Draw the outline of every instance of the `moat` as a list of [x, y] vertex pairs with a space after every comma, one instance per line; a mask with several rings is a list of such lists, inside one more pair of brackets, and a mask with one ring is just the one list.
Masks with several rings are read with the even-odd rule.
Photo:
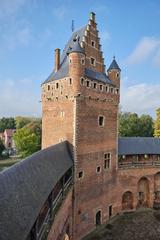
[[160, 238], [160, 210], [146, 209], [141, 209], [134, 212], [130, 212], [121, 214], [114, 217], [106, 224], [102, 226], [100, 226], [94, 231], [82, 240], [129, 240], [127, 239], [134, 240], [159, 240]]

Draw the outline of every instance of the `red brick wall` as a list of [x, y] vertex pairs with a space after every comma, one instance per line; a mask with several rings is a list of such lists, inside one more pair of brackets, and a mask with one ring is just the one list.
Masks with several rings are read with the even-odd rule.
[[[72, 232], [72, 189], [67, 195], [63, 201], [63, 202], [60, 208], [56, 214], [54, 221], [52, 225], [49, 233], [48, 236], [47, 240], [63, 240], [66, 232], [66, 230], [69, 236], [70, 234], [70, 239], [73, 239], [71, 238]], [[68, 232], [69, 230], [69, 234]]]

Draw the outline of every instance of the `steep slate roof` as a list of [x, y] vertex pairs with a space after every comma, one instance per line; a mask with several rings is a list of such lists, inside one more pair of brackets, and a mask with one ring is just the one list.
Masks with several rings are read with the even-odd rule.
[[[64, 49], [61, 57], [61, 61], [59, 70], [56, 72], [53, 71], [49, 76], [44, 82], [43, 84], [69, 76], [69, 70], [68, 53], [73, 52], [79, 52], [84, 53], [84, 51], [80, 45], [79, 43], [81, 43], [87, 26], [86, 24], [85, 26], [78, 30], [74, 32], [66, 45]], [[113, 85], [112, 81], [108, 78], [106, 74], [104, 73], [97, 72], [86, 68], [85, 71], [85, 76], [92, 79], [106, 83]], [[77, 39], [78, 37], [78, 41], [74, 41]]]
[[91, 79], [99, 81], [113, 85], [112, 81], [108, 78], [106, 74], [94, 71], [90, 69], [85, 69], [85, 76], [91, 78]]
[[121, 155], [126, 155], [143, 154], [160, 154], [160, 138], [146, 137], [123, 137], [118, 139], [118, 154]]
[[115, 59], [115, 57], [114, 57], [112, 62], [107, 71], [114, 70], [112, 69], [116, 69], [120, 71], [121, 71], [121, 70]]
[[42, 206], [48, 197], [53, 188], [57, 182], [64, 174], [68, 169], [72, 167], [73, 163], [70, 154], [68, 150], [67, 142], [63, 142], [38, 152], [24, 160], [1, 172], [0, 175], [0, 240], [25, 240], [31, 229]]
[[71, 47], [72, 49], [74, 44], [74, 40], [78, 35], [79, 37], [79, 42], [81, 42], [85, 31], [86, 30], [86, 26], [83, 27], [73, 33], [71, 37], [65, 47], [62, 54], [61, 59], [60, 68], [55, 74], [54, 70], [50, 75], [45, 81], [43, 84], [51, 81], [60, 79], [61, 78], [68, 77], [69, 75], [69, 64], [68, 60], [67, 53]]

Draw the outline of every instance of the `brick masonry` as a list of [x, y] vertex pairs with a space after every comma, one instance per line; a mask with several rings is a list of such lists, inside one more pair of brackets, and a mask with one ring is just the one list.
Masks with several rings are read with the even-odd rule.
[[[155, 174], [160, 171], [155, 167], [149, 167], [138, 169], [118, 169], [118, 133], [117, 129], [118, 121], [119, 95], [120, 81], [120, 71], [115, 69], [109, 71], [107, 76], [111, 79], [115, 86], [96, 81], [96, 80], [86, 78], [84, 73], [86, 67], [98, 72], [105, 73], [105, 66], [96, 24], [94, 14], [92, 13], [81, 44], [85, 50], [85, 54], [81, 53], [73, 52], [68, 55], [69, 65], [69, 76], [42, 85], [42, 147], [44, 148], [62, 141], [67, 140], [71, 143], [74, 162], [74, 175], [73, 196], [69, 195], [57, 216], [49, 234], [48, 239], [66, 239], [62, 233], [65, 231], [59, 228], [64, 225], [67, 215], [70, 220], [70, 239], [76, 240], [80, 239], [96, 227], [96, 213], [101, 210], [100, 222], [104, 223], [112, 216], [122, 211], [124, 207], [132, 206], [129, 208], [136, 209], [140, 203], [142, 197], [147, 207], [152, 207], [154, 199], [154, 192], [160, 190], [160, 177], [155, 178]], [[109, 168], [105, 168], [105, 156], [106, 152], [111, 154], [110, 164]], [[103, 124], [99, 127], [99, 116], [103, 117]], [[143, 197], [138, 195], [139, 191], [143, 193]], [[91, 58], [95, 59], [94, 65], [91, 62]], [[59, 230], [59, 237], [55, 235]], [[125, 192], [129, 192], [128, 194], [124, 195]]]

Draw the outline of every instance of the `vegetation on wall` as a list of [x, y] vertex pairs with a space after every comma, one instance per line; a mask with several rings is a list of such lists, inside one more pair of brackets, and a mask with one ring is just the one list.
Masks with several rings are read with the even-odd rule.
[[160, 137], [160, 109], [159, 107], [156, 111], [156, 119], [154, 125], [154, 136], [156, 137]]
[[153, 125], [154, 125], [152, 117], [149, 115], [144, 115], [138, 116], [138, 114], [134, 113], [130, 113], [126, 112], [122, 113], [122, 111], [119, 115], [119, 136], [122, 137], [153, 137], [154, 130]]

